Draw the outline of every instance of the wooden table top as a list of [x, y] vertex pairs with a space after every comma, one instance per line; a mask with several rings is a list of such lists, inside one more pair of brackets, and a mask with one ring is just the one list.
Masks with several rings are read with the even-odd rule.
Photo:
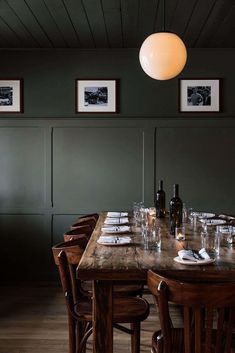
[[[173, 236], [169, 234], [169, 219], [158, 220], [158, 225], [160, 226], [162, 234], [162, 243], [161, 250], [144, 250], [143, 239], [140, 233], [132, 226], [132, 232], [128, 234], [131, 238], [131, 243], [127, 245], [117, 246], [109, 246], [97, 244], [97, 240], [102, 233], [101, 229], [104, 223], [107, 213], [103, 212], [100, 216], [95, 229], [87, 246], [79, 265], [77, 269], [77, 275], [80, 279], [93, 280], [145, 280], [148, 269], [152, 269], [158, 273], [166, 276], [184, 280], [227, 281], [235, 280], [235, 248], [227, 246], [222, 240], [219, 257], [216, 258], [215, 262], [210, 264], [201, 266], [197, 265], [185, 265], [177, 263], [172, 259], [177, 256], [178, 250], [182, 249], [183, 242], [176, 241]], [[186, 228], [186, 240], [191, 248], [199, 250], [201, 246], [200, 226], [198, 226], [198, 232], [193, 232], [189, 224]]]

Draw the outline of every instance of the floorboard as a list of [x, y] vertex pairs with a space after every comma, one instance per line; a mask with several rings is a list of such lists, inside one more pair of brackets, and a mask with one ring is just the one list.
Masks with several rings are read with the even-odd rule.
[[[67, 321], [63, 295], [60, 286], [55, 283], [39, 283], [35, 284], [19, 284], [13, 287], [7, 285], [0, 287], [0, 353], [68, 353], [68, 344]], [[149, 295], [145, 295], [150, 304], [150, 315], [146, 321], [142, 323], [141, 340], [141, 353], [150, 352], [151, 338], [153, 331], [159, 327], [158, 317], [154, 306], [152, 297]], [[130, 336], [114, 329], [114, 353], [130, 353]], [[92, 339], [89, 339], [87, 346], [87, 353], [92, 353]], [[176, 322], [180, 322], [180, 315], [173, 307], [173, 312]]]

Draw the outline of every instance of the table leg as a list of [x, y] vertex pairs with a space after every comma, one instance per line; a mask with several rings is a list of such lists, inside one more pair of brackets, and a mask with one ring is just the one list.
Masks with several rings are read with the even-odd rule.
[[93, 282], [93, 353], [113, 353], [113, 328], [112, 324], [113, 310], [113, 298], [112, 281], [105, 281], [97, 280]]

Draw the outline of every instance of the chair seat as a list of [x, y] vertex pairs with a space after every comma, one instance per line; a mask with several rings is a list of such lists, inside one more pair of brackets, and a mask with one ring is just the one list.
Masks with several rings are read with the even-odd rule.
[[[131, 283], [127, 282], [129, 283], [115, 284], [114, 285], [114, 290], [115, 296], [133, 296], [142, 295], [143, 289], [143, 284], [141, 283], [137, 283], [135, 282]], [[92, 283], [89, 281], [83, 281], [82, 284], [82, 289], [86, 292], [88, 292], [91, 296], [92, 294]]]
[[[143, 321], [148, 317], [149, 313], [149, 306], [146, 300], [142, 298], [128, 297], [120, 297], [118, 298], [114, 298], [113, 309], [114, 307], [113, 316], [113, 323], [130, 323], [138, 321]], [[83, 320], [90, 322], [92, 321], [92, 300], [80, 300], [78, 304], [75, 307], [75, 311], [79, 317]]]

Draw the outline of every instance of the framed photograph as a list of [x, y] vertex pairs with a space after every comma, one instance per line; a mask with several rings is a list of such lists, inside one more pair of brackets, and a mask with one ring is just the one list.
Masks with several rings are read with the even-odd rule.
[[117, 101], [118, 81], [115, 79], [93, 79], [95, 80], [87, 79], [76, 79], [76, 113], [90, 113], [118, 113], [117, 105]]
[[22, 113], [23, 111], [23, 80], [21, 79], [0, 79], [0, 113]]
[[179, 108], [180, 112], [221, 112], [221, 98], [220, 100], [221, 79], [179, 79]]

